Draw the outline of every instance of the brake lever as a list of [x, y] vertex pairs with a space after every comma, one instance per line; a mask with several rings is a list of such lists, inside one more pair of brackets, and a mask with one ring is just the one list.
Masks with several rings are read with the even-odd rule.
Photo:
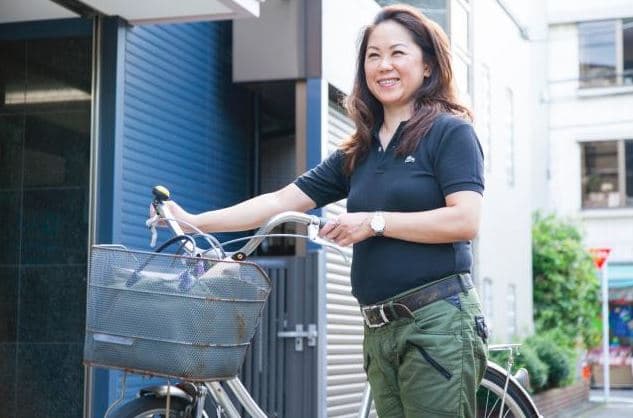
[[146, 226], [150, 229], [151, 235], [150, 242], [150, 246], [151, 248], [155, 248], [157, 241], [157, 232], [156, 225], [159, 220], [159, 216], [158, 215], [154, 215], [154, 216], [146, 220]]

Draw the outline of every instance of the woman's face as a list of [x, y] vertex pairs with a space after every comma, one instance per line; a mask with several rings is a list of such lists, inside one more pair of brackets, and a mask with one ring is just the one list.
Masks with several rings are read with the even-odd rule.
[[409, 31], [401, 25], [393, 21], [386, 21], [377, 25], [369, 36], [365, 56], [364, 66], [367, 86], [374, 96], [382, 105], [385, 109], [390, 108], [395, 110], [401, 107], [412, 107], [414, 93], [422, 84], [424, 77], [430, 76], [430, 67], [423, 62], [422, 50], [418, 47]]

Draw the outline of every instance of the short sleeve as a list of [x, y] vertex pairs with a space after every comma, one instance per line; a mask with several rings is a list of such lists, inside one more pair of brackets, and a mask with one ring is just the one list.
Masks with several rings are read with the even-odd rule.
[[473, 127], [468, 123], [461, 123], [447, 130], [440, 140], [434, 164], [434, 170], [444, 196], [460, 191], [473, 191], [483, 194], [484, 186], [483, 152]]
[[342, 199], [347, 197], [349, 190], [349, 177], [344, 174], [343, 165], [345, 156], [341, 150], [337, 150], [318, 165], [297, 178], [294, 183], [315, 202], [317, 207], [322, 207], [328, 204]]

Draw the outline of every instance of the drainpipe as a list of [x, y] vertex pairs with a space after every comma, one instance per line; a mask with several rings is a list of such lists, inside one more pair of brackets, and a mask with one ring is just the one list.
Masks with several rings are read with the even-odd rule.
[[528, 31], [526, 26], [522, 25], [518, 18], [512, 12], [507, 4], [502, 0], [495, 0], [499, 6], [513, 23], [517, 28], [521, 36], [521, 38], [527, 41], [529, 38]]

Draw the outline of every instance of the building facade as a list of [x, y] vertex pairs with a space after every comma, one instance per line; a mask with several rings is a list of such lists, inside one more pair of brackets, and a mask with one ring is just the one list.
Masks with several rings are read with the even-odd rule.
[[[116, 374], [101, 370], [85, 375], [82, 365], [87, 256], [90, 244], [115, 242], [138, 248], [149, 248], [144, 223], [151, 184], [164, 183], [179, 191], [181, 200], [195, 210], [224, 206], [252, 195], [251, 115], [243, 113], [252, 108], [251, 94], [238, 86], [232, 89], [230, 51], [231, 23], [200, 22], [185, 24], [131, 26], [129, 22], [179, 20], [184, 16], [198, 20], [258, 15], [252, 1], [223, 2], [223, 14], [211, 8], [194, 10], [183, 2], [183, 10], [151, 8], [151, 16], [135, 10], [109, 8], [113, 2], [101, 2], [97, 10], [88, 2], [75, 2], [72, 11], [50, 1], [1, 2], [0, 27], [0, 136], [2, 167], [1, 206], [6, 228], [0, 280], [0, 380], [0, 415], [4, 417], [32, 416], [53, 417], [84, 416], [84, 378], [95, 380], [94, 403], [85, 408], [102, 417], [112, 392], [116, 393]], [[194, 194], [205, 189], [213, 192]]]
[[[546, 130], [542, 123], [533, 123], [546, 115], [539, 96], [545, 91], [545, 77], [542, 69], [546, 46], [538, 40], [544, 33], [543, 1], [530, 2], [484, 0], [413, 0], [405, 2], [418, 8], [441, 25], [450, 37], [455, 75], [462, 100], [473, 109], [475, 117], [474, 124], [485, 155], [486, 186], [480, 231], [474, 247], [475, 257], [474, 275], [492, 331], [492, 341], [497, 342], [510, 342], [533, 333], [531, 234], [531, 219], [533, 211], [540, 207], [535, 194], [541, 196], [546, 174], [540, 155]], [[398, 1], [380, 1], [381, 4], [392, 4]]]
[[[598, 3], [587, 1], [558, 1], [547, 2], [548, 35], [547, 104], [549, 125], [548, 145], [549, 155], [548, 208], [580, 220], [584, 228], [587, 247], [607, 247], [613, 249], [609, 259], [611, 308], [633, 305], [633, 234], [633, 127], [633, 10], [631, 2], [614, 0]], [[621, 334], [618, 338], [630, 346], [633, 335], [629, 329], [628, 335]]]
[[[169, 185], [176, 200], [191, 211], [222, 207], [281, 186], [326, 157], [354, 128], [340, 106], [340, 98], [351, 91], [359, 31], [380, 8], [374, 0], [268, 1], [240, 0], [206, 2], [207, 8], [198, 10], [199, 2], [180, 1], [182, 8], [140, 7], [113, 1], [69, 2], [71, 10], [47, 0], [16, 3], [0, 0], [3, 12], [0, 27], [0, 118], [2, 173], [0, 192], [2, 213], [9, 227], [0, 270], [0, 313], [9, 320], [0, 325], [0, 416], [102, 416], [108, 406], [121, 395], [123, 373], [98, 369], [84, 374], [82, 367], [86, 265], [89, 246], [95, 243], [119, 243], [134, 248], [149, 248], [144, 221], [152, 185]], [[538, 27], [538, 4], [487, 0], [410, 1], [441, 24], [452, 39], [456, 74], [463, 99], [476, 110], [475, 125], [485, 151], [487, 186], [482, 227], [475, 246], [475, 276], [497, 341], [508, 341], [532, 332], [530, 226], [535, 182], [546, 170], [531, 171], [536, 152], [543, 125], [533, 123], [541, 114], [538, 62], [538, 35], [525, 29]], [[269, 413], [279, 416], [348, 417], [357, 413], [365, 381], [362, 365], [362, 322], [356, 302], [350, 294], [349, 268], [340, 254], [298, 242], [272, 239], [258, 259], [283, 286], [266, 312], [263, 336], [259, 334], [242, 373], [247, 384], [258, 388], [258, 399]], [[316, 342], [298, 347], [296, 339], [278, 337], [278, 333], [299, 327], [317, 329]], [[127, 398], [148, 381], [133, 378], [127, 382]], [[330, 217], [346, 209], [343, 201], [319, 212]], [[91, 396], [82, 396], [84, 383]], [[260, 354], [262, 346], [276, 347]]]

